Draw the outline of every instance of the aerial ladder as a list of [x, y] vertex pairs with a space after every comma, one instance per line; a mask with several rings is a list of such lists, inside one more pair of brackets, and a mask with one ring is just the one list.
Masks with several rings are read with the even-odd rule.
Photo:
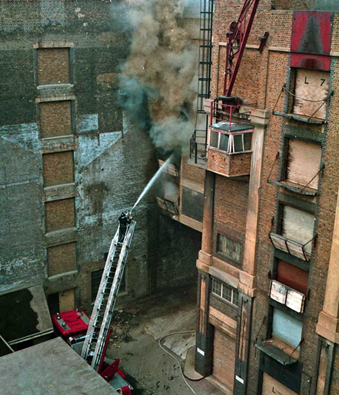
[[105, 356], [111, 331], [110, 327], [120, 287], [127, 261], [129, 250], [133, 237], [136, 223], [131, 217], [131, 213], [127, 213], [125, 218], [127, 219], [125, 223], [120, 222], [117, 230], [112, 240], [94, 305], [91, 318], [82, 310], [78, 309], [62, 313], [58, 313], [51, 318], [57, 331], [64, 338], [66, 342], [72, 346], [98, 373], [116, 389], [125, 395], [129, 395], [133, 394], [133, 387], [128, 383], [124, 374], [119, 368], [119, 358], [109, 365], [105, 360]]
[[119, 241], [120, 224], [116, 233], [112, 241], [101, 280], [99, 288], [94, 305], [82, 351], [81, 356], [90, 363], [94, 370], [100, 371], [103, 363], [105, 348], [109, 335], [109, 329], [113, 314], [127, 260], [129, 250], [134, 233], [136, 222], [132, 220], [127, 226], [123, 240]]

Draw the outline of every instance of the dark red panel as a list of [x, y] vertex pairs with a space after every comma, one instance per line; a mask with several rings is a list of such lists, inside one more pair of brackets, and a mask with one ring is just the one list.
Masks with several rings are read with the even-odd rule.
[[331, 59], [329, 56], [314, 55], [308, 54], [291, 53], [291, 59], [290, 66], [292, 67], [308, 69], [317, 70], [330, 71], [330, 67]]
[[305, 271], [293, 265], [281, 260], [278, 261], [277, 281], [278, 281], [302, 293], [307, 294], [308, 272]]
[[333, 18], [333, 12], [302, 11], [294, 11], [293, 16], [293, 21], [291, 43], [291, 52], [320, 55], [330, 55], [332, 34]]

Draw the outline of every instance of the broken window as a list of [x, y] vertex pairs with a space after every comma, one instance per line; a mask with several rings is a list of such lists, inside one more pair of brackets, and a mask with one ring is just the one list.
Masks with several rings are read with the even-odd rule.
[[217, 234], [217, 252], [234, 261], [240, 263], [241, 259], [241, 245], [240, 243], [225, 236], [221, 234]]
[[272, 332], [272, 336], [277, 338], [295, 348], [299, 348], [300, 343], [302, 338], [302, 321], [288, 314], [277, 308], [274, 308], [273, 317]]
[[239, 298], [237, 289], [225, 284], [220, 281], [213, 279], [212, 286], [212, 293], [213, 293], [218, 296], [232, 304], [236, 306], [238, 306], [239, 302]]
[[290, 206], [285, 205], [283, 208], [282, 236], [293, 241], [295, 241], [304, 245], [305, 245], [305, 252], [309, 255], [311, 255], [312, 245], [311, 241], [314, 236], [314, 223], [315, 219], [314, 215], [304, 211], [295, 208]]
[[288, 142], [288, 159], [286, 181], [302, 186], [306, 186], [313, 189], [317, 190], [318, 188], [320, 164], [321, 162], [321, 145], [309, 143], [301, 140], [289, 139]]
[[314, 235], [314, 223], [315, 219], [314, 215], [287, 205], [283, 207], [282, 230], [282, 236], [274, 233], [270, 233], [270, 237], [273, 244], [276, 248], [306, 261], [310, 260], [312, 251]]

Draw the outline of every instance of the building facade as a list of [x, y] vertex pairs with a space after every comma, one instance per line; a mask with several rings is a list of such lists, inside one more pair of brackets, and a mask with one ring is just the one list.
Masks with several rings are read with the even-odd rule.
[[209, 378], [227, 394], [337, 394], [339, 382], [338, 357], [338, 294], [337, 213], [339, 157], [336, 150], [338, 145], [338, 86], [339, 58], [338, 35], [339, 29], [338, 4], [324, 1], [260, 1], [232, 94], [241, 100], [229, 133], [219, 126], [225, 98], [220, 98], [224, 93], [226, 38], [230, 23], [237, 20], [244, 2], [230, 0], [226, 2], [216, 1], [214, 5], [211, 98], [205, 102], [205, 113], [209, 116], [206, 154], [188, 160], [188, 167], [205, 168], [202, 244], [197, 263], [199, 272], [196, 359], [196, 371]]
[[[117, 220], [122, 211], [131, 209], [158, 166], [156, 151], [146, 131], [129, 122], [122, 110], [118, 79], [121, 68], [129, 53], [129, 32], [122, 28], [120, 1], [53, 0], [1, 1], [0, 46], [0, 104], [0, 197], [1, 220], [0, 231], [0, 295], [6, 295], [6, 306], [10, 305], [9, 294], [37, 286], [43, 287], [52, 314], [82, 306], [90, 310], [95, 297], [110, 244], [117, 228]], [[130, 301], [183, 284], [196, 283], [195, 259], [201, 242], [200, 233], [162, 216], [153, 193], [148, 195], [133, 213], [138, 224], [119, 301]]]

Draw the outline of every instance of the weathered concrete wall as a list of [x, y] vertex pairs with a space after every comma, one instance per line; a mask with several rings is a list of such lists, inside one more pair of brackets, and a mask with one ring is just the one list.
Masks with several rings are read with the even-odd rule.
[[[1, 215], [0, 236], [0, 293], [31, 283], [44, 283], [46, 293], [51, 294], [74, 290], [75, 304], [89, 307], [91, 302], [91, 272], [102, 268], [121, 211], [131, 208], [157, 167], [156, 154], [147, 133], [123, 120], [123, 115], [119, 105], [118, 72], [128, 53], [128, 32], [122, 32], [116, 22], [114, 10], [118, 2], [80, 0], [76, 1], [18, 1], [2, 1], [0, 32], [1, 41], [0, 60], [0, 206]], [[161, 218], [152, 192], [135, 210], [137, 226], [126, 275], [127, 291], [124, 300], [130, 300], [147, 295], [153, 292], [194, 280], [196, 255], [200, 245], [200, 235], [173, 221]], [[183, 248], [178, 248], [176, 243], [182, 243]]]

